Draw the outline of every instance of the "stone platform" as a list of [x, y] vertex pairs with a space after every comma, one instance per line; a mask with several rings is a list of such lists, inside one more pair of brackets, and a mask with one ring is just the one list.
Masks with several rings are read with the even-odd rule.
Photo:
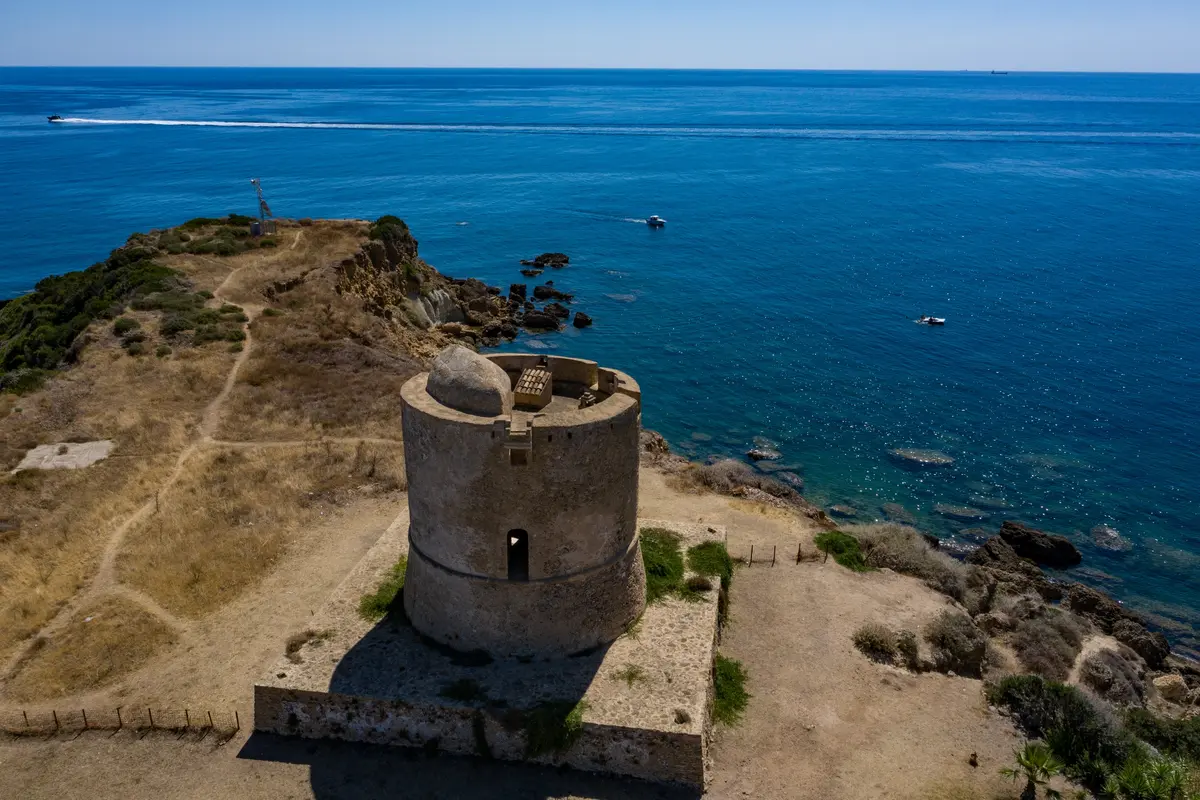
[[[373, 590], [407, 549], [407, 517], [395, 522], [312, 620], [310, 630], [317, 635], [291, 656], [283, 656], [255, 686], [255, 730], [274, 734], [420, 747], [458, 754], [570, 767], [704, 789], [706, 783], [712, 700], [711, 669], [718, 627], [717, 591], [713, 589], [701, 603], [673, 598], [648, 606], [640, 622], [613, 643], [592, 653], [546, 661], [494, 660], [456, 653], [423, 639], [402, 617], [374, 623], [363, 620], [357, 610], [360, 597]], [[572, 744], [558, 752], [529, 753], [528, 733], [549, 703], [562, 710], [582, 702], [582, 726]], [[706, 540], [724, 540], [724, 529], [692, 524], [639, 519], [638, 527], [665, 527], [682, 535], [684, 549]]]

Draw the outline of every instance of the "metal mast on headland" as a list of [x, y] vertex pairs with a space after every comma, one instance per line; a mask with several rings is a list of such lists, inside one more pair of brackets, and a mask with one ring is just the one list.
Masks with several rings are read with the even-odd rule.
[[256, 178], [252, 178], [250, 182], [255, 188], [257, 195], [259, 210], [259, 218], [262, 231], [266, 233], [266, 218], [273, 218], [273, 214], [265, 201], [260, 181]]

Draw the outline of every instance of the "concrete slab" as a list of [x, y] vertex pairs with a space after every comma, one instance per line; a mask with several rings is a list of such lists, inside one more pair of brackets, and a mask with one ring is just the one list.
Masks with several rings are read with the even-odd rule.
[[91, 442], [73, 443], [58, 443], [41, 445], [29, 450], [13, 472], [29, 469], [71, 469], [84, 468], [108, 457], [115, 445], [111, 440], [100, 440]]
[[[704, 788], [708, 771], [708, 743], [711, 731], [711, 669], [718, 627], [716, 590], [697, 603], [671, 598], [648, 607], [640, 622], [612, 644], [584, 655], [541, 661], [472, 659], [425, 640], [403, 619], [368, 622], [358, 614], [358, 602], [407, 551], [407, 518], [394, 524], [312, 620], [313, 638], [290, 657], [284, 655], [255, 686], [255, 730], [277, 734], [430, 748], [451, 753], [557, 765]], [[558, 752], [531, 753], [527, 742], [532, 718], [549, 703], [568, 708], [583, 701], [583, 714], [578, 739]], [[725, 539], [722, 528], [657, 520], [638, 520], [639, 527], [666, 527], [682, 535], [684, 548], [704, 541]]]

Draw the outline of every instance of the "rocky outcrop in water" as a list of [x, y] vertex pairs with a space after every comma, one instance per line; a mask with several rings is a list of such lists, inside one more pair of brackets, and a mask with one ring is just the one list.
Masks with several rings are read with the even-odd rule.
[[1092, 528], [1090, 532], [1094, 545], [1098, 548], [1112, 552], [1123, 553], [1133, 549], [1133, 544], [1115, 529], [1107, 525], [1099, 525]]
[[573, 321], [573, 326], [576, 328], [583, 328], [591, 326], [593, 322], [592, 318], [583, 312], [576, 311]]
[[889, 456], [898, 463], [905, 467], [920, 469], [947, 467], [954, 464], [954, 458], [940, 451], [927, 449], [905, 448], [888, 450]]
[[1041, 565], [1061, 569], [1079, 564], [1082, 559], [1080, 552], [1067, 538], [1059, 535], [1046, 533], [1015, 521], [1006, 521], [1002, 524], [999, 534], [1012, 548], [1019, 555]]

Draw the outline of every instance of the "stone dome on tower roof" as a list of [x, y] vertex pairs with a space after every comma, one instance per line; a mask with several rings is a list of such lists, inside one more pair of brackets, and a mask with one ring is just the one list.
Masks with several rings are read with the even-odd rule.
[[441, 404], [462, 412], [482, 416], [497, 416], [509, 413], [512, 407], [511, 382], [506, 372], [492, 361], [460, 345], [450, 345], [442, 350], [432, 364], [427, 384], [427, 392]]

